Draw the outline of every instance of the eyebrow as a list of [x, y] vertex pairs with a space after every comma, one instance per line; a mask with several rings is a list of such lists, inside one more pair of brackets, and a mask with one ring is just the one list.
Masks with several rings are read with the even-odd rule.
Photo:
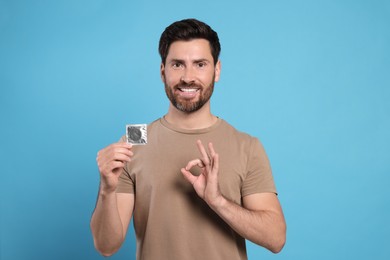
[[[210, 63], [212, 61], [209, 61], [209, 60], [205, 58], [200, 58], [202, 59], [196, 59], [192, 62], [195, 63], [206, 62]], [[170, 63], [185, 63], [185, 61], [181, 59], [173, 59], [168, 62]]]
[[198, 59], [194, 61], [195, 63], [206, 62], [210, 63], [210, 61], [208, 59], [204, 58], [202, 59]]
[[168, 62], [170, 63], [184, 63], [184, 60], [178, 59], [173, 59]]

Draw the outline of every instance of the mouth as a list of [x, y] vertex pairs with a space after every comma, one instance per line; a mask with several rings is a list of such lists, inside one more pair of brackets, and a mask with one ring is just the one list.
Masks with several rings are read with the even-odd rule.
[[197, 88], [180, 88], [179, 86], [178, 90], [180, 90], [182, 92], [190, 93], [194, 93], [200, 90]]
[[188, 87], [179, 87], [177, 88], [179, 96], [186, 99], [191, 99], [197, 96], [197, 92], [198, 94], [200, 90], [200, 88]]

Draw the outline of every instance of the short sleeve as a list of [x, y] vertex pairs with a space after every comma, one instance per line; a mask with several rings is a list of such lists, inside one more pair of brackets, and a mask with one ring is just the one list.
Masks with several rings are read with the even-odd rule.
[[[117, 185], [116, 193], [135, 193], [135, 187], [134, 182], [131, 177], [128, 170], [127, 169], [128, 165], [127, 162], [119, 178], [118, 187]], [[124, 136], [118, 141], [120, 142], [124, 142], [126, 141], [125, 136]]]
[[118, 185], [116, 191], [116, 193], [130, 193], [134, 194], [135, 192], [135, 188], [134, 183], [130, 176], [130, 175], [126, 169], [124, 167], [121, 176], [120, 174]]
[[249, 155], [247, 166], [247, 173], [243, 183], [242, 190], [242, 195], [243, 197], [251, 194], [269, 192], [276, 193], [276, 189], [273, 178], [270, 163], [265, 151], [260, 141], [256, 138], [252, 137], [249, 150]]

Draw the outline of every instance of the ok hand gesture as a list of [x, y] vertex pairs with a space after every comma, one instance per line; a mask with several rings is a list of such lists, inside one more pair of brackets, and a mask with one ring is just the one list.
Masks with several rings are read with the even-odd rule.
[[[197, 145], [201, 155], [200, 158], [194, 159], [188, 162], [187, 166], [181, 169], [182, 173], [187, 180], [187, 181], [191, 183], [195, 190], [197, 194], [211, 206], [215, 205], [222, 197], [219, 187], [218, 181], [219, 161], [219, 156], [215, 151], [212, 143], [209, 143], [207, 152], [200, 140], [197, 140]], [[195, 165], [201, 169], [201, 174], [198, 176], [193, 175], [190, 171]]]

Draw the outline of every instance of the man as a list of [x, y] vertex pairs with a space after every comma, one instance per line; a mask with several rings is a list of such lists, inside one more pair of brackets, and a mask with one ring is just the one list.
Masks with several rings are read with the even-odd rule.
[[160, 40], [159, 51], [162, 59], [161, 68], [161, 76], [170, 104], [167, 115], [148, 125], [148, 144], [140, 146], [133, 146], [122, 140], [99, 151], [97, 159], [101, 180], [98, 199], [91, 223], [95, 246], [100, 253], [107, 256], [117, 251], [123, 242], [133, 213], [137, 244], [137, 259], [213, 259], [246, 259], [245, 238], [277, 254], [285, 244], [286, 226], [281, 207], [278, 200], [269, 163], [265, 151], [257, 139], [236, 130], [226, 122], [212, 114], [210, 108], [210, 98], [213, 92], [214, 83], [220, 79], [221, 65], [219, 60], [220, 46], [218, 36], [209, 26], [197, 20], [189, 19], [172, 23], [163, 33]]

